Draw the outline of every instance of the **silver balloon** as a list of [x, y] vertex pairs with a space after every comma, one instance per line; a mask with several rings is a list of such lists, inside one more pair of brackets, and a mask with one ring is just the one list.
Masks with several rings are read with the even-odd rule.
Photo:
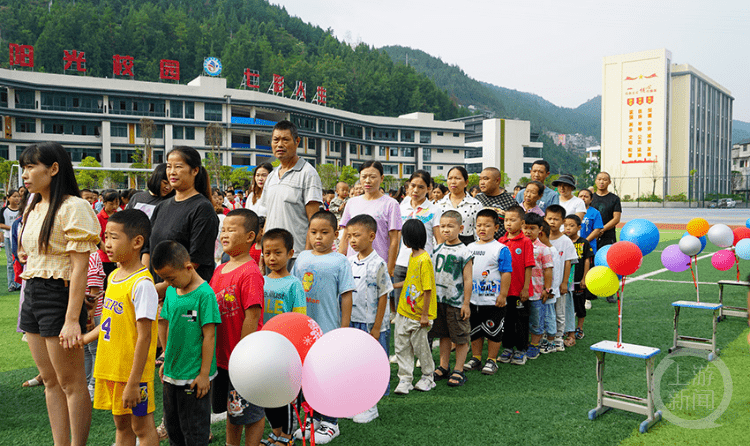
[[680, 251], [686, 255], [691, 257], [697, 255], [701, 251], [702, 247], [701, 241], [697, 237], [690, 235], [685, 235], [679, 242], [679, 247]]
[[733, 232], [727, 225], [723, 224], [714, 224], [709, 230], [707, 235], [709, 240], [716, 246], [724, 248], [732, 246], [734, 241], [734, 236]]

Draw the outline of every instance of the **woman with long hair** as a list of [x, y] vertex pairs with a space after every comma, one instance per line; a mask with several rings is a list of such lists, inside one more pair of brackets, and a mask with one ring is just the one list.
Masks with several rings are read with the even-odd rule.
[[469, 175], [466, 169], [462, 166], [455, 166], [449, 170], [447, 180], [449, 194], [444, 196], [444, 198], [438, 202], [443, 212], [450, 210], [457, 210], [462, 216], [464, 229], [458, 237], [466, 245], [475, 241], [475, 231], [476, 215], [482, 208], [481, 203], [475, 198], [468, 194], [466, 189]]
[[26, 269], [21, 276], [26, 282], [25, 297], [21, 311], [20, 328], [25, 331], [32, 355], [44, 382], [46, 402], [54, 443], [58, 445], [69, 444], [80, 446], [87, 444], [92, 408], [85, 375], [82, 336], [86, 326], [87, 314], [84, 302], [89, 254], [97, 249], [100, 228], [92, 207], [81, 198], [69, 155], [60, 144], [51, 142], [27, 147], [22, 154], [19, 161], [25, 186], [35, 195], [24, 214], [18, 257], [26, 263]]
[[138, 192], [131, 196], [125, 209], [138, 209], [144, 212], [149, 218], [152, 216], [154, 208], [164, 199], [172, 197], [175, 193], [167, 177], [166, 168], [166, 163], [162, 163], [157, 165], [154, 171], [147, 182], [147, 190]]
[[273, 166], [269, 163], [263, 163], [256, 167], [253, 173], [252, 188], [247, 197], [245, 207], [248, 209], [252, 210], [259, 216], [267, 216], [267, 209], [262, 205], [260, 201], [265, 184], [269, 174], [273, 171]]

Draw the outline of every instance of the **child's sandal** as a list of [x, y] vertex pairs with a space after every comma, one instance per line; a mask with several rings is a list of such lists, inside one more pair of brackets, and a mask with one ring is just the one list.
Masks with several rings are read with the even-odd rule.
[[464, 385], [467, 379], [465, 373], [462, 371], [454, 370], [450, 376], [447, 385], [451, 387], [458, 387]]
[[577, 344], [574, 338], [569, 337], [564, 340], [564, 345], [567, 347], [571, 347]]
[[[442, 367], [443, 366], [438, 366], [433, 374], [433, 380], [436, 382], [444, 379], [448, 379], [449, 377], [449, 371]], [[440, 372], [440, 374], [437, 373]]]

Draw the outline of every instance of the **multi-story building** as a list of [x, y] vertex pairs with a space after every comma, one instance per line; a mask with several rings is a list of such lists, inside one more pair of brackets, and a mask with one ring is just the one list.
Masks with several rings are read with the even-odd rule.
[[176, 145], [190, 145], [205, 154], [212, 146], [207, 141], [206, 130], [212, 122], [221, 126], [221, 156], [224, 165], [251, 166], [273, 159], [270, 144], [273, 124], [286, 118], [298, 126], [302, 140], [298, 154], [313, 164], [324, 163], [357, 167], [365, 160], [374, 159], [383, 162], [385, 174], [400, 178], [408, 177], [415, 169], [424, 169], [435, 175], [445, 174], [451, 165], [464, 165], [466, 131], [462, 122], [436, 121], [431, 113], [412, 113], [395, 118], [364, 115], [257, 91], [227, 88], [226, 79], [201, 76], [186, 84], [179, 84], [90, 77], [0, 69], [0, 116], [5, 127], [0, 142], [0, 157], [14, 161], [28, 144], [56, 140], [69, 150], [74, 164], [89, 156], [96, 158], [104, 167], [123, 168], [132, 164], [135, 150], [144, 146], [140, 122], [144, 116], [154, 121], [155, 129], [152, 141], [154, 163], [163, 162], [165, 151]]
[[747, 139], [734, 144], [732, 148], [732, 192], [750, 192], [750, 139]]

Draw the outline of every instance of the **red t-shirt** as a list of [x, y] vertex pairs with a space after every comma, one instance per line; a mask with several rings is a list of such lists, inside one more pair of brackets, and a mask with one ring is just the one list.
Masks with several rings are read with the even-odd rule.
[[525, 280], [525, 267], [535, 267], [535, 261], [533, 251], [533, 242], [521, 232], [516, 236], [510, 239], [507, 233], [502, 236], [498, 241], [508, 247], [511, 253], [512, 263], [511, 283], [508, 294], [510, 296], [519, 296]]
[[[97, 214], [97, 218], [101, 227], [100, 238], [103, 245], [105, 242], [105, 230], [109, 216], [103, 209]], [[110, 262], [110, 260], [104, 250], [100, 250], [101, 261], [105, 263]]]
[[227, 273], [223, 273], [226, 264], [220, 265], [215, 271], [209, 284], [215, 292], [221, 316], [221, 323], [217, 327], [216, 355], [218, 368], [228, 369], [228, 363], [231, 353], [241, 338], [242, 327], [245, 319], [245, 310], [254, 305], [260, 306], [260, 315], [257, 330], [261, 329], [263, 325], [264, 285], [264, 279], [255, 261], [249, 261], [239, 267]]
[[259, 264], [260, 259], [261, 255], [261, 250], [257, 248], [255, 242], [251, 247], [249, 251], [249, 255]]

